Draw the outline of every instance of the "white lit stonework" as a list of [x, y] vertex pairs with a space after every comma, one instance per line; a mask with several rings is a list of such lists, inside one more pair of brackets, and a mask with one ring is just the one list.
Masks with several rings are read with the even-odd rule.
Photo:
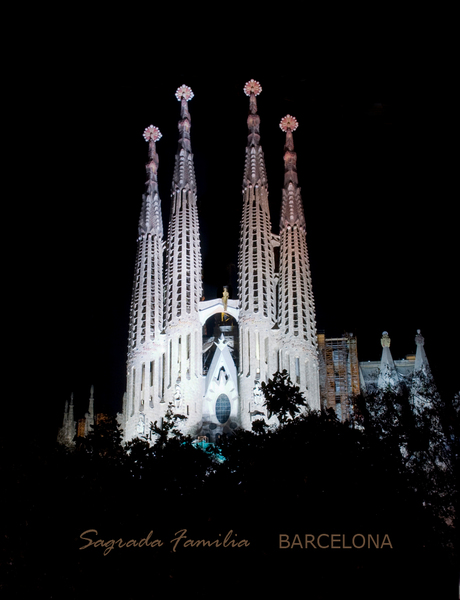
[[[239, 300], [227, 298], [201, 300], [201, 256], [197, 206], [197, 193], [190, 136], [191, 120], [188, 105], [194, 94], [188, 86], [181, 86], [175, 94], [181, 105], [179, 136], [171, 194], [171, 207], [167, 239], [163, 243], [160, 205], [156, 176], [158, 164], [155, 143], [162, 136], [157, 128], [151, 126], [143, 132], [150, 149], [148, 189], [142, 204], [131, 313], [127, 370], [127, 385], [122, 418], [126, 440], [138, 435], [148, 437], [150, 420], [160, 422], [170, 402], [178, 412], [188, 416], [184, 430], [194, 435], [205, 435], [212, 439], [240, 427], [249, 429], [254, 418], [266, 415], [260, 385], [280, 369], [287, 368], [293, 382], [298, 384], [313, 408], [319, 408], [318, 373], [315, 321], [302, 203], [297, 183], [293, 148], [285, 162], [285, 170], [291, 177], [283, 192], [282, 213], [291, 208], [289, 229], [282, 219], [281, 236], [272, 233], [265, 162], [260, 140], [260, 122], [256, 100], [262, 89], [258, 81], [250, 80], [243, 89], [249, 98], [248, 133], [243, 180], [243, 200], [238, 263]], [[218, 326], [219, 336], [203, 336], [203, 326], [212, 315], [224, 315], [230, 325]], [[297, 125], [295, 118], [289, 115], [283, 119], [282, 127], [290, 136]], [[275, 249], [280, 245], [281, 267], [279, 274], [275, 272]]]
[[287, 370], [292, 381], [297, 384], [307, 400], [310, 407], [316, 410], [320, 409], [317, 339], [314, 302], [308, 253], [306, 239], [306, 226], [296, 167], [297, 156], [295, 152], [292, 133], [298, 126], [297, 119], [288, 115], [281, 120], [280, 127], [286, 134], [284, 161], [285, 165], [285, 172], [280, 221], [279, 311], [278, 320], [280, 331], [281, 368]]
[[[202, 263], [197, 205], [197, 191], [190, 134], [191, 119], [187, 103], [195, 96], [188, 86], [179, 87], [175, 95], [180, 104], [179, 137], [171, 190], [171, 205], [167, 238], [163, 240], [163, 225], [157, 179], [159, 162], [156, 146], [161, 137], [160, 130], [152, 125], [145, 129], [144, 138], [149, 146], [146, 191], [142, 198], [130, 315], [127, 363], [127, 383], [120, 420], [126, 441], [138, 436], [151, 439], [149, 424], [156, 421], [160, 426], [169, 405], [187, 417], [181, 429], [193, 436], [205, 436], [214, 441], [217, 435], [230, 433], [238, 428], [250, 429], [253, 421], [263, 416], [270, 423], [276, 422], [276, 417], [267, 418], [260, 386], [278, 371], [287, 370], [292, 382], [298, 386], [312, 409], [333, 408], [342, 420], [352, 417], [351, 396], [371, 385], [394, 385], [420, 372], [429, 372], [421, 334], [416, 335], [417, 353], [411, 360], [392, 361], [389, 336], [382, 336], [382, 360], [375, 363], [358, 363], [356, 339], [350, 334], [343, 338], [327, 338], [316, 331], [315, 310], [306, 237], [306, 223], [297, 173], [297, 156], [294, 150], [293, 133], [299, 126], [294, 116], [286, 115], [279, 124], [286, 137], [284, 148], [284, 185], [282, 190], [279, 235], [272, 232], [265, 161], [260, 141], [260, 123], [256, 98], [262, 91], [260, 83], [252, 79], [243, 88], [249, 98], [248, 131], [242, 187], [242, 208], [238, 260], [238, 299], [230, 299], [225, 288], [222, 298], [202, 299]], [[76, 432], [73, 401], [66, 404], [59, 440], [72, 446]], [[93, 389], [83, 429], [87, 433], [95, 415]], [[420, 387], [414, 387], [414, 401], [422, 403]], [[275, 255], [279, 251], [279, 268], [275, 271]]]

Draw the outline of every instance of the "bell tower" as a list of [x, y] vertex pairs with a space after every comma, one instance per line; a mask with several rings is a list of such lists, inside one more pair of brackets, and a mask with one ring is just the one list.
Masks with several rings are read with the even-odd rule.
[[299, 386], [310, 407], [315, 410], [320, 410], [319, 375], [315, 310], [306, 237], [306, 224], [297, 173], [297, 156], [294, 150], [293, 133], [298, 128], [298, 121], [288, 114], [280, 121], [280, 128], [287, 134], [284, 149], [284, 185], [282, 193], [282, 199], [280, 223], [280, 252], [278, 320], [280, 331], [280, 370], [286, 369], [293, 383]]
[[277, 369], [277, 357], [273, 342], [277, 335], [276, 299], [274, 247], [276, 240], [272, 234], [268, 195], [268, 184], [263, 151], [260, 142], [260, 118], [257, 112], [257, 103], [256, 98], [262, 91], [261, 85], [256, 80], [251, 80], [244, 86], [244, 92], [249, 98], [248, 132], [243, 181], [243, 204], [240, 233], [238, 262], [239, 330], [240, 357], [239, 366], [240, 422], [243, 428], [250, 429], [252, 418], [257, 414], [266, 414], [260, 400], [259, 386], [261, 381], [266, 381]]
[[155, 143], [162, 137], [158, 128], [151, 125], [144, 132], [144, 139], [149, 143], [149, 161], [146, 166], [147, 176], [146, 191], [142, 198], [142, 205], [138, 228], [137, 251], [130, 313], [127, 364], [127, 386], [123, 404], [123, 416], [122, 423], [126, 440], [148, 434], [149, 424], [161, 418], [163, 411], [160, 405], [163, 401], [164, 360], [165, 348], [163, 291], [163, 226], [157, 176], [159, 160]]
[[197, 191], [190, 135], [191, 119], [187, 103], [195, 96], [189, 86], [183, 85], [176, 90], [176, 97], [181, 105], [181, 117], [178, 124], [179, 138], [171, 191], [171, 207], [167, 241], [166, 276], [165, 284], [166, 294], [166, 349], [164, 399], [166, 403], [174, 402], [176, 411], [187, 416], [187, 430], [192, 434], [198, 431], [201, 426], [203, 386], [202, 381], [202, 329], [199, 312], [199, 304], [202, 292], [202, 264], [197, 203]]

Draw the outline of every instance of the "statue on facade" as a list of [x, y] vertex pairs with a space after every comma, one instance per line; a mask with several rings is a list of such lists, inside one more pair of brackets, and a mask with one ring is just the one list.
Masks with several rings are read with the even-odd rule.
[[227, 309], [227, 305], [229, 296], [228, 287], [224, 285], [224, 289], [222, 299], [224, 310], [225, 312]]
[[175, 391], [174, 396], [175, 405], [176, 409], [180, 409], [182, 402], [182, 392], [180, 384], [180, 383], [179, 379], [176, 383]]
[[417, 334], [415, 338], [416, 344], [422, 346], [424, 345], [424, 338], [421, 334], [421, 330], [419, 328], [417, 331]]
[[137, 433], [141, 435], [144, 434], [145, 428], [144, 415], [140, 415], [139, 420], [137, 426]]
[[258, 406], [262, 406], [264, 399], [264, 395], [262, 391], [261, 386], [260, 380], [256, 380], [254, 385], [253, 392], [253, 398], [254, 404]]
[[391, 341], [388, 332], [385, 331], [382, 333], [381, 344], [383, 348], [388, 347], [389, 349]]

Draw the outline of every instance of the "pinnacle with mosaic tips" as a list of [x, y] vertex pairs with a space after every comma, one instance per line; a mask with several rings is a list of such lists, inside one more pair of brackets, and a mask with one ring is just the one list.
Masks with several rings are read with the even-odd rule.
[[298, 122], [296, 118], [288, 114], [280, 121], [280, 125], [279, 125], [283, 132], [292, 131], [292, 132], [296, 130], [298, 126]]
[[183, 99], [188, 102], [190, 100], [194, 97], [194, 94], [190, 87], [185, 85], [181, 85], [176, 91], [175, 95], [178, 101], [180, 101]]
[[246, 83], [244, 87], [244, 91], [247, 96], [254, 94], [255, 96], [259, 95], [262, 90], [262, 88], [259, 82], [253, 79], [250, 80], [250, 81]]
[[143, 135], [144, 139], [148, 142], [152, 141], [155, 142], [161, 139], [162, 135], [160, 131], [157, 127], [151, 125], [145, 129]]

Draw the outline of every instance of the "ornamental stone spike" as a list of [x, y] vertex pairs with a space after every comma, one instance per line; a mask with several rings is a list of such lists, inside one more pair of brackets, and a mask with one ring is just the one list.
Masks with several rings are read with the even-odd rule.
[[416, 347], [416, 355], [414, 368], [414, 372], [423, 371], [426, 373], [430, 373], [430, 369], [424, 346], [424, 338], [421, 334], [421, 330], [419, 328], [415, 337]]
[[245, 84], [243, 89], [245, 94], [249, 97], [249, 114], [247, 120], [248, 130], [249, 130], [246, 154], [245, 168], [243, 186], [250, 185], [267, 185], [267, 181], [265, 164], [263, 152], [260, 146], [260, 117], [257, 113], [257, 109], [256, 96], [260, 94], [262, 90], [260, 83], [252, 79]]
[[180, 400], [179, 410], [188, 417], [187, 424], [189, 431], [198, 431], [201, 425], [202, 403], [202, 330], [199, 312], [199, 305], [202, 295], [202, 263], [195, 174], [190, 138], [190, 129], [191, 119], [187, 104], [194, 96], [190, 87], [183, 85], [176, 90], [176, 98], [181, 104], [181, 119], [178, 124], [179, 138], [171, 190], [171, 209], [168, 229], [166, 259], [166, 308], [165, 331], [166, 346], [164, 372], [168, 378], [165, 384], [163, 399], [166, 404]]
[[[145, 411], [149, 410], [148, 418], [153, 422], [161, 417], [158, 412], [154, 412], [152, 398], [158, 396], [158, 380], [152, 377], [153, 370], [158, 373], [164, 346], [162, 333], [164, 328], [164, 312], [163, 223], [158, 186], [158, 166], [159, 162], [156, 145], [162, 136], [158, 127], [151, 125], [143, 131], [143, 136], [148, 145], [149, 161], [146, 165], [147, 178], [146, 191], [142, 197], [142, 204], [140, 216], [130, 313], [127, 365], [127, 389], [123, 399], [123, 415], [121, 423], [127, 440], [141, 434], [139, 423], [144, 422], [146, 417]], [[94, 420], [94, 415], [92, 396], [90, 402], [89, 416]], [[153, 389], [146, 395], [147, 382], [151, 382]]]
[[291, 227], [295, 225], [303, 229], [306, 227], [302, 201], [298, 184], [297, 167], [296, 169], [297, 155], [294, 149], [293, 133], [298, 127], [298, 122], [296, 118], [288, 114], [281, 120], [280, 125], [281, 130], [286, 133], [286, 139], [284, 149], [284, 160], [285, 168], [283, 198], [281, 213], [280, 226], [281, 229], [286, 226]]
[[191, 120], [190, 114], [188, 108], [188, 102], [195, 96], [190, 87], [183, 85], [176, 90], [175, 96], [177, 100], [181, 102], [181, 118], [178, 124], [179, 134], [179, 140], [173, 179], [173, 192], [178, 189], [187, 186], [196, 193], [196, 184], [190, 138]]
[[[246, 95], [250, 97], [250, 114], [256, 115], [257, 111], [257, 106], [256, 97], [261, 93], [262, 89], [260, 83], [252, 79], [246, 83], [244, 87], [244, 91]], [[249, 118], [248, 120], [248, 126], [249, 124]]]
[[245, 84], [243, 91], [249, 98], [249, 113], [247, 118], [248, 132], [243, 180], [243, 200], [238, 260], [238, 285], [240, 348], [239, 385], [241, 424], [246, 428], [251, 429], [251, 410], [255, 381], [266, 381], [276, 371], [277, 354], [274, 348], [274, 332], [273, 328], [276, 324], [276, 297], [274, 249], [268, 198], [268, 187], [264, 157], [259, 134], [260, 118], [257, 112], [256, 96], [262, 91], [261, 84], [253, 79]]
[[378, 380], [377, 384], [379, 389], [386, 389], [389, 387], [396, 388], [398, 384], [398, 377], [395, 366], [394, 360], [393, 360], [390, 348], [391, 340], [387, 331], [383, 331], [381, 339], [382, 353]]
[[[139, 222], [139, 228], [130, 312], [127, 371], [129, 383], [125, 405], [123, 426], [130, 436], [137, 424], [136, 413], [143, 405], [141, 395], [143, 363], [145, 356], [149, 355], [149, 363], [156, 361], [156, 354], [161, 352], [161, 334], [164, 324], [163, 295], [164, 284], [163, 275], [163, 225], [157, 179], [158, 157], [156, 150], [156, 143], [162, 136], [158, 128], [151, 125], [144, 130], [143, 137], [148, 143], [149, 161], [146, 166], [148, 179], [146, 183], [147, 189], [142, 198], [142, 204]], [[125, 410], [128, 405], [130, 410]]]
[[147, 178], [146, 185], [146, 192], [143, 196], [143, 200], [139, 222], [139, 236], [151, 233], [155, 233], [162, 237], [163, 233], [163, 225], [161, 211], [161, 202], [159, 196], [157, 175], [159, 160], [155, 143], [163, 136], [157, 127], [151, 125], [144, 130], [143, 137], [149, 144], [149, 161], [146, 165]]
[[280, 256], [278, 296], [279, 300], [278, 319], [284, 347], [290, 351], [282, 350], [281, 354], [285, 353], [284, 361], [292, 381], [298, 381], [300, 389], [304, 393], [311, 408], [318, 410], [320, 406], [316, 323], [316, 319], [306, 235], [305, 221], [302, 200], [298, 183], [293, 139], [292, 132], [298, 128], [298, 121], [290, 115], [286, 115], [280, 122], [280, 129], [286, 133], [284, 152], [285, 175], [280, 216]]

